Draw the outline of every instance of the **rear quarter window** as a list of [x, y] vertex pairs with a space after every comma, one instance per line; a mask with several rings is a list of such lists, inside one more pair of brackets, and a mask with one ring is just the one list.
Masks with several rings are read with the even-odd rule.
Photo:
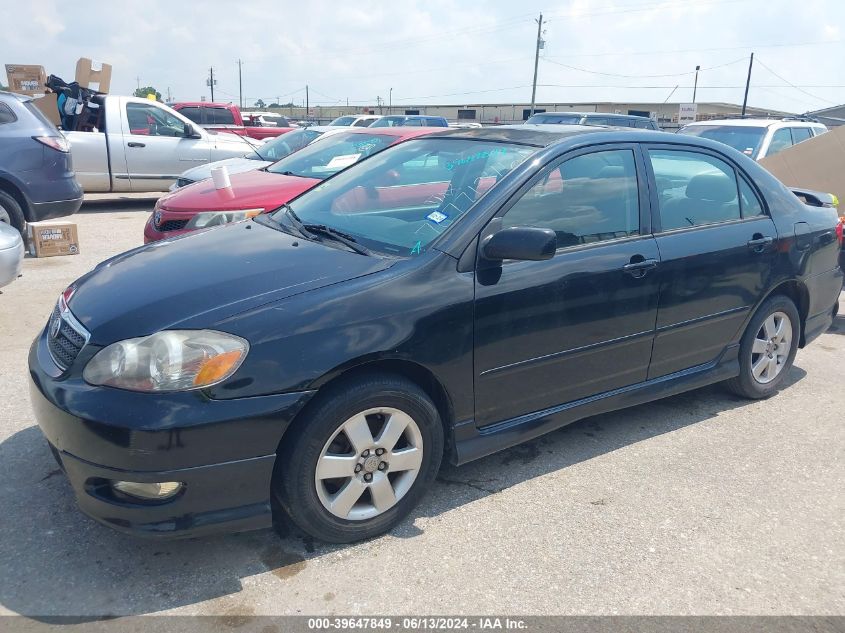
[[0, 125], [15, 122], [17, 118], [13, 111], [4, 103], [0, 103]]
[[186, 117], [193, 122], [198, 124], [202, 124], [202, 109], [199, 107], [185, 107], [178, 110], [179, 113]]

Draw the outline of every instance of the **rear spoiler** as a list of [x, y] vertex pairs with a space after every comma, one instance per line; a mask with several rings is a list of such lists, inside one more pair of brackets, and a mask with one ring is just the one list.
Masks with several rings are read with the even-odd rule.
[[806, 204], [810, 206], [819, 207], [835, 208], [839, 206], [839, 201], [836, 195], [812, 190], [795, 188], [789, 188], [793, 193]]

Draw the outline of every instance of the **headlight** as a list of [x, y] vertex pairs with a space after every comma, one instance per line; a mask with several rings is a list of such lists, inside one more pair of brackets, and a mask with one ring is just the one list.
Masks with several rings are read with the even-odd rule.
[[245, 340], [230, 334], [207, 330], [173, 330], [159, 332], [150, 336], [125, 340], [110, 345], [99, 352], [88, 362], [83, 373], [85, 381], [93, 385], [101, 385], [144, 392], [184, 391], [201, 388], [216, 384], [231, 376], [238, 368], [248, 353], [249, 345]]
[[249, 209], [229, 211], [212, 211], [200, 213], [196, 215], [189, 221], [185, 227], [187, 229], [196, 229], [210, 227], [243, 220], [254, 217], [264, 212], [263, 208], [258, 209]]

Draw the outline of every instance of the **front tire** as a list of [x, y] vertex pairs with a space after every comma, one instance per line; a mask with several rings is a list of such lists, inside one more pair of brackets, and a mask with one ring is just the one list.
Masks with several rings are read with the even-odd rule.
[[749, 399], [758, 399], [767, 398], [776, 393], [786, 379], [795, 357], [800, 337], [800, 316], [795, 305], [788, 297], [777, 295], [765, 301], [760, 307], [750, 322], [742, 338], [739, 351], [740, 375], [725, 382], [727, 388], [736, 394]]
[[341, 382], [315, 397], [319, 399], [290, 430], [278, 457], [271, 490], [286, 515], [300, 529], [314, 537], [327, 542], [344, 543], [370, 538], [387, 531], [403, 519], [417, 504], [436, 477], [443, 454], [443, 429], [437, 409], [425, 392], [416, 385], [398, 377], [380, 374]]

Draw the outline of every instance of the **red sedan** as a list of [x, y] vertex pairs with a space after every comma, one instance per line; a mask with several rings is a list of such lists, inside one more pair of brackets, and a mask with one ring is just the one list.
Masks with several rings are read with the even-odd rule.
[[236, 174], [230, 177], [231, 188], [216, 189], [211, 178], [182, 188], [159, 199], [144, 229], [144, 241], [147, 243], [200, 229], [245, 219], [277, 208], [350, 165], [404, 140], [443, 130], [439, 128], [394, 127], [377, 129], [361, 128], [327, 136], [263, 169]]

